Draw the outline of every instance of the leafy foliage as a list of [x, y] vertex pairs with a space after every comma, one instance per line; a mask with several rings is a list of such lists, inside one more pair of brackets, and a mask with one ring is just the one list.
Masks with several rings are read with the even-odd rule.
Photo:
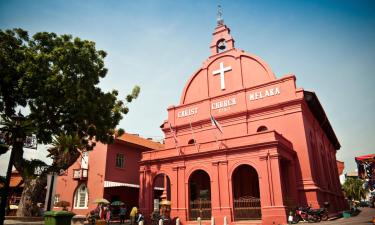
[[365, 198], [367, 193], [367, 191], [363, 186], [363, 181], [357, 178], [348, 177], [342, 186], [345, 195], [348, 199], [355, 200], [360, 201], [360, 200]]
[[[102, 50], [96, 50], [94, 42], [78, 38], [74, 38], [70, 35], [59, 35], [47, 32], [40, 32], [29, 38], [27, 31], [19, 29], [0, 31], [0, 104], [1, 128], [6, 140], [6, 145], [12, 145], [15, 152], [15, 166], [24, 178], [30, 178], [34, 167], [43, 166], [41, 161], [23, 159], [23, 151], [22, 146], [17, 146], [13, 143], [14, 129], [16, 122], [13, 117], [18, 107], [25, 107], [29, 113], [24, 118], [21, 125], [16, 128], [21, 131], [16, 135], [23, 137], [29, 133], [36, 134], [38, 143], [52, 144], [48, 156], [53, 159], [53, 164], [45, 173], [67, 168], [77, 160], [81, 151], [92, 150], [98, 140], [103, 143], [113, 143], [115, 134], [124, 133], [122, 129], [116, 130], [116, 127], [125, 114], [129, 111], [127, 104], [138, 97], [141, 87], [135, 86], [131, 93], [126, 96], [124, 100], [118, 100], [118, 91], [104, 92], [98, 87], [100, 79], [106, 77], [107, 71], [103, 63], [107, 53]], [[36, 182], [39, 186], [43, 187], [42, 183]]]
[[15, 107], [19, 105], [22, 106], [26, 106], [26, 98], [21, 90], [21, 88], [18, 84], [19, 80], [25, 75], [25, 69], [23, 65], [25, 61], [26, 56], [25, 51], [27, 49], [26, 42], [29, 40], [27, 32], [21, 29], [16, 29], [12, 30], [8, 30], [4, 31], [0, 30], [0, 112], [4, 113], [9, 116], [15, 114]]

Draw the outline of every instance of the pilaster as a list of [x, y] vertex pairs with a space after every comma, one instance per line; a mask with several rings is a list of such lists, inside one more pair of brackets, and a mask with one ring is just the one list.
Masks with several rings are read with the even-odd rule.
[[212, 201], [212, 215], [215, 219], [215, 222], [220, 224], [224, 222], [224, 217], [226, 217], [228, 222], [232, 220], [230, 205], [230, 192], [229, 188], [228, 167], [227, 169], [228, 163], [228, 160], [217, 161], [212, 163], [214, 174], [212, 185], [211, 190], [212, 188], [212, 193], [219, 193], [216, 195], [212, 195], [211, 203]]
[[[283, 203], [281, 180], [280, 168], [279, 161], [279, 157], [278, 153], [272, 153], [268, 152], [267, 155], [260, 157], [260, 160], [265, 171], [261, 171], [264, 176], [260, 184], [261, 188], [261, 196], [262, 214], [262, 218], [263, 224], [283, 224], [287, 222], [286, 208]], [[262, 188], [266, 188], [263, 191]]]
[[187, 210], [186, 199], [188, 198], [188, 194], [185, 183], [185, 166], [176, 166], [172, 168], [174, 175], [174, 181], [175, 183], [172, 194], [172, 211], [171, 213], [173, 217], [179, 217], [181, 223], [185, 222], [187, 219]]

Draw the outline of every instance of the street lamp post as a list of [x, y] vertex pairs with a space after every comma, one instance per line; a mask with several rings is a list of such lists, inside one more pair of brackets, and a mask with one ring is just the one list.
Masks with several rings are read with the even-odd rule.
[[11, 175], [14, 159], [15, 151], [23, 147], [23, 138], [21, 126], [21, 122], [24, 118], [22, 114], [20, 112], [18, 115], [12, 116], [12, 120], [15, 121], [15, 126], [13, 127], [12, 136], [12, 147], [8, 166], [7, 171], [6, 178], [1, 198], [0, 213], [0, 225], [4, 225], [5, 215], [5, 209], [7, 205], [9, 190], [10, 181]]

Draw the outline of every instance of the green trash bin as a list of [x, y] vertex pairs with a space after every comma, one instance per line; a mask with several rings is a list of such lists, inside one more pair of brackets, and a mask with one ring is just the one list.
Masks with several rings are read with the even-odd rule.
[[71, 224], [71, 220], [72, 218], [75, 214], [71, 212], [67, 211], [47, 211], [44, 213], [44, 217], [45, 225], [69, 225]]
[[343, 218], [350, 218], [351, 216], [351, 215], [350, 211], [344, 211], [343, 214]]

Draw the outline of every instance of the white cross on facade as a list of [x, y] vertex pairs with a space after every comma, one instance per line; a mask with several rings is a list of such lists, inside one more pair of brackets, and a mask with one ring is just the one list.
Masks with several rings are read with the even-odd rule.
[[221, 89], [224, 90], [225, 90], [225, 84], [224, 73], [231, 70], [232, 69], [231, 66], [225, 67], [224, 69], [224, 65], [223, 62], [220, 62], [220, 69], [218, 70], [213, 71], [213, 75], [221, 74], [220, 75], [221, 85]]

